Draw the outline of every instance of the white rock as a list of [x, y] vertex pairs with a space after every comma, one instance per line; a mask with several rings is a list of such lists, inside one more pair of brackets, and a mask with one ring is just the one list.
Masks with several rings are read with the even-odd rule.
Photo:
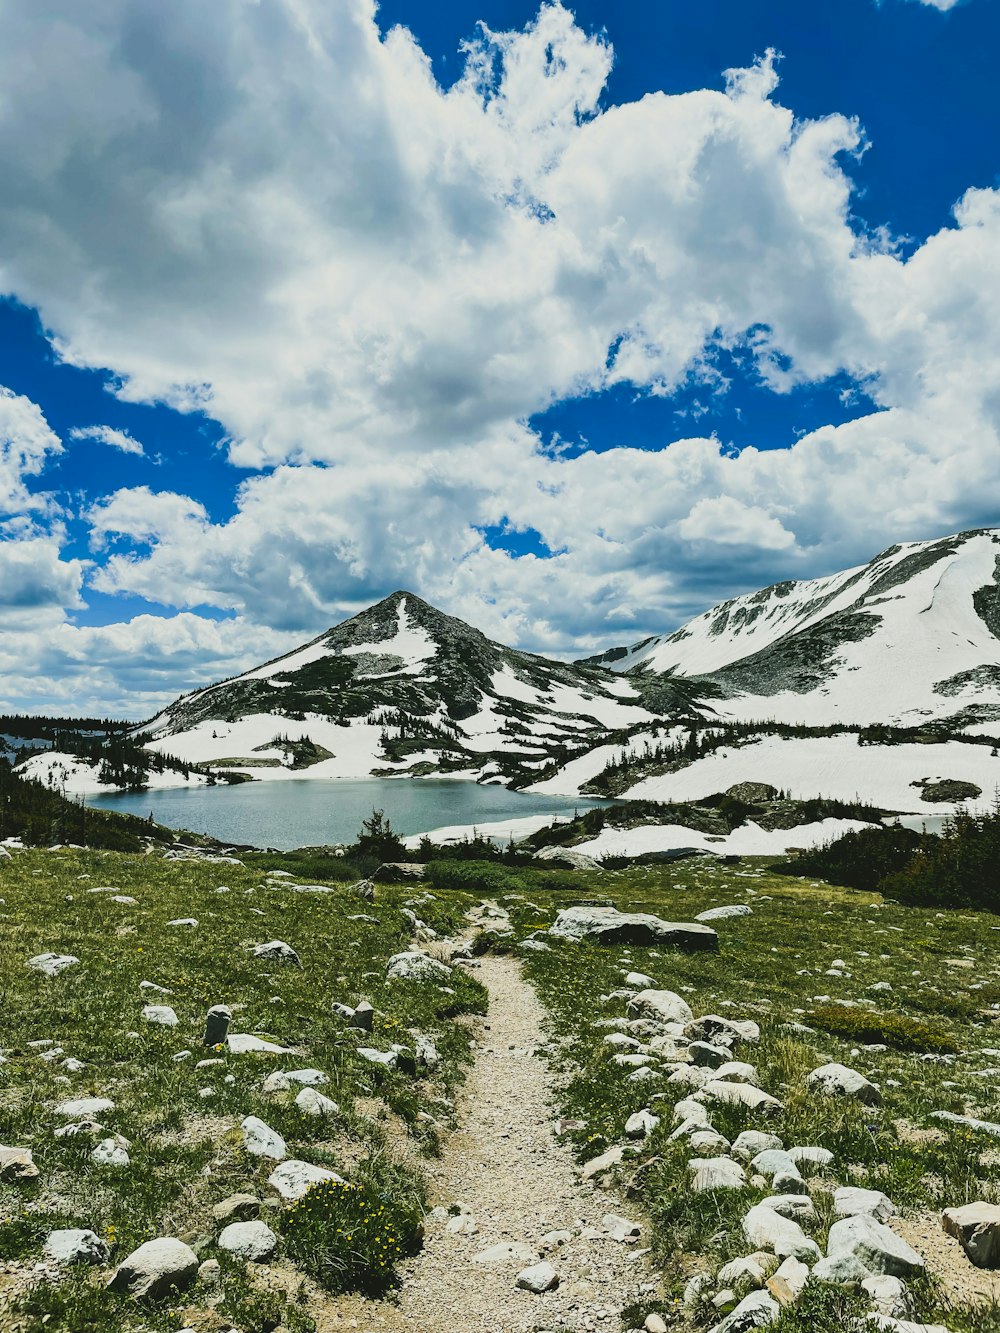
[[789, 1156], [796, 1166], [809, 1165], [824, 1168], [832, 1164], [834, 1156], [830, 1150], [817, 1146], [802, 1146], [788, 1149]]
[[392, 956], [388, 962], [386, 970], [387, 979], [401, 979], [425, 982], [441, 982], [450, 979], [452, 969], [445, 963], [420, 951], [406, 951]]
[[268, 1178], [268, 1184], [283, 1198], [290, 1201], [297, 1201], [315, 1184], [327, 1181], [343, 1183], [343, 1178], [331, 1171], [296, 1159], [283, 1161]]
[[659, 1118], [647, 1110], [642, 1110], [629, 1117], [625, 1125], [625, 1133], [627, 1137], [634, 1139], [645, 1138], [655, 1130], [659, 1123]]
[[832, 1258], [845, 1255], [855, 1258], [870, 1271], [905, 1278], [918, 1275], [924, 1271], [924, 1260], [905, 1241], [898, 1237], [887, 1227], [866, 1214], [859, 1214], [834, 1223], [830, 1229], [828, 1239], [828, 1256]]
[[175, 1011], [170, 1006], [162, 1005], [148, 1005], [143, 1008], [142, 1015], [147, 1022], [157, 1025], [172, 1027], [177, 1026], [179, 1021]]
[[65, 970], [80, 963], [80, 959], [72, 955], [49, 952], [35, 956], [29, 959], [26, 965], [30, 968], [50, 977], [55, 977]]
[[275, 1253], [278, 1246], [278, 1239], [274, 1232], [264, 1223], [258, 1220], [232, 1223], [224, 1228], [218, 1239], [219, 1248], [239, 1259], [250, 1262], [266, 1263]]
[[766, 1114], [775, 1114], [784, 1109], [781, 1101], [753, 1085], [714, 1080], [702, 1088], [694, 1095], [698, 1099], [730, 1105], [742, 1105], [751, 1110]]
[[887, 1196], [880, 1191], [855, 1187], [843, 1187], [836, 1190], [834, 1196], [834, 1208], [839, 1217], [848, 1217], [864, 1214], [870, 1215], [880, 1222], [885, 1222], [897, 1212], [896, 1208]]
[[108, 1284], [111, 1290], [127, 1292], [138, 1298], [160, 1299], [174, 1292], [184, 1291], [193, 1284], [197, 1276], [199, 1264], [197, 1256], [186, 1244], [172, 1237], [163, 1237], [146, 1242], [128, 1256], [118, 1268]]
[[745, 1333], [749, 1330], [776, 1322], [780, 1315], [780, 1307], [767, 1290], [750, 1292], [729, 1315], [711, 1329], [709, 1333]]
[[484, 1265], [503, 1264], [531, 1264], [539, 1262], [539, 1254], [528, 1245], [517, 1242], [495, 1244], [473, 1256], [473, 1262]]
[[66, 1119], [89, 1119], [115, 1109], [115, 1103], [107, 1098], [94, 1097], [96, 1098], [80, 1098], [63, 1101], [56, 1105], [54, 1109], [55, 1114]]
[[744, 1170], [737, 1162], [725, 1157], [703, 1159], [695, 1158], [688, 1161], [688, 1171], [694, 1174], [691, 1185], [692, 1191], [699, 1192], [722, 1189], [738, 1189], [746, 1186], [746, 1178]]
[[758, 1204], [750, 1210], [743, 1220], [743, 1231], [748, 1241], [756, 1248], [771, 1251], [783, 1259], [791, 1255], [804, 1261], [820, 1259], [821, 1255], [817, 1244], [807, 1236], [796, 1222], [783, 1217], [773, 1209]]
[[288, 1090], [293, 1083], [306, 1087], [313, 1087], [326, 1085], [329, 1081], [328, 1076], [320, 1070], [308, 1068], [299, 1070], [281, 1071], [275, 1071], [266, 1077], [262, 1086], [262, 1092], [267, 1095]]
[[296, 966], [301, 966], [300, 956], [289, 944], [279, 940], [273, 940], [254, 947], [252, 951], [254, 957], [262, 960]]
[[258, 1157], [267, 1157], [277, 1161], [283, 1160], [287, 1155], [287, 1149], [284, 1138], [256, 1116], [247, 1116], [241, 1123], [245, 1151], [249, 1154]]
[[226, 1044], [229, 1051], [235, 1054], [254, 1053], [281, 1054], [291, 1054], [292, 1050], [249, 1034], [230, 1034], [226, 1037]]
[[559, 1283], [559, 1275], [550, 1263], [543, 1261], [525, 1268], [518, 1273], [516, 1280], [516, 1284], [518, 1288], [538, 1294], [554, 1289]]
[[740, 1133], [734, 1141], [732, 1147], [733, 1154], [742, 1158], [750, 1159], [763, 1152], [771, 1150], [783, 1151], [783, 1142], [779, 1136], [764, 1132], [748, 1130]]
[[807, 1076], [807, 1085], [813, 1091], [828, 1096], [850, 1097], [869, 1105], [879, 1105], [882, 1099], [878, 1088], [857, 1071], [838, 1063], [830, 1063], [814, 1070]]
[[801, 1294], [810, 1276], [810, 1270], [808, 1266], [792, 1256], [785, 1259], [768, 1281], [768, 1287], [781, 1301], [782, 1283], [788, 1294], [794, 1300]]
[[641, 1235], [641, 1224], [613, 1214], [607, 1214], [602, 1217], [602, 1224], [607, 1234], [612, 1240], [622, 1243], [636, 1239]]
[[90, 1229], [64, 1229], [50, 1232], [44, 1244], [44, 1252], [47, 1257], [58, 1263], [66, 1264], [83, 1263], [94, 1265], [105, 1263], [108, 1255], [107, 1245]]
[[130, 1158], [126, 1149], [114, 1138], [107, 1138], [96, 1144], [91, 1153], [91, 1159], [98, 1165], [120, 1168], [130, 1166]]
[[311, 1087], [303, 1087], [295, 1098], [295, 1103], [302, 1113], [314, 1117], [331, 1117], [337, 1115], [339, 1111], [339, 1107], [337, 1103]]
[[700, 913], [695, 916], [695, 922], [709, 922], [719, 920], [733, 919], [752, 915], [752, 909], [746, 905], [732, 905], [709, 909]]
[[665, 1022], [687, 1022], [693, 1016], [690, 1007], [682, 997], [669, 990], [648, 989], [639, 992], [628, 1002], [627, 1013], [629, 1018], [649, 1018]]
[[170, 926], [185, 927], [197, 927], [199, 923], [197, 919], [193, 918], [178, 918], [167, 921], [166, 925]]

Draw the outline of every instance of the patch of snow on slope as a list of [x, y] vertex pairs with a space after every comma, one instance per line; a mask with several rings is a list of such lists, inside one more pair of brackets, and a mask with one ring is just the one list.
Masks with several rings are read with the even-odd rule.
[[376, 643], [367, 643], [352, 645], [343, 649], [344, 655], [370, 654], [395, 656], [401, 658], [404, 664], [396, 674], [419, 674], [421, 667], [437, 655], [438, 646], [434, 639], [423, 629], [410, 621], [406, 608], [406, 598], [401, 598], [397, 607], [397, 631], [393, 638]]
[[858, 799], [885, 809], [929, 815], [954, 812], [956, 804], [922, 802], [919, 790], [909, 784], [921, 780], [956, 779], [974, 783], [983, 790], [980, 799], [962, 804], [972, 812], [984, 813], [993, 808], [994, 794], [1000, 787], [1000, 758], [992, 758], [989, 747], [953, 741], [935, 745], [859, 746], [854, 735], [814, 738], [767, 737], [747, 745], [722, 749], [676, 772], [643, 779], [623, 794], [626, 799], [662, 801], [698, 800], [742, 782], [763, 782], [788, 791], [793, 798], [802, 799], [824, 796], [847, 801]]
[[725, 837], [716, 837], [679, 825], [642, 825], [629, 829], [606, 828], [594, 839], [574, 846], [573, 850], [596, 858], [632, 856], [690, 848], [696, 848], [719, 855], [783, 855], [793, 848], [810, 848], [829, 842], [849, 832], [872, 827], [860, 821], [828, 819], [787, 830], [765, 830], [750, 821]]
[[[113, 785], [101, 783], [98, 779], [100, 765], [67, 753], [49, 751], [29, 757], [14, 769], [24, 779], [39, 781], [44, 785], [66, 795], [97, 794], [120, 790]], [[180, 772], [168, 768], [162, 773], [150, 772], [146, 784], [150, 789], [158, 789], [201, 786], [208, 780], [203, 775], [192, 773], [187, 778]]]
[[571, 819], [570, 815], [542, 814], [510, 818], [506, 820], [471, 825], [445, 826], [434, 829], [425, 834], [418, 834], [403, 838], [404, 845], [410, 848], [417, 848], [422, 837], [427, 837], [438, 846], [461, 842], [478, 834], [482, 837], [503, 843], [520, 840], [554, 824], [566, 823]]

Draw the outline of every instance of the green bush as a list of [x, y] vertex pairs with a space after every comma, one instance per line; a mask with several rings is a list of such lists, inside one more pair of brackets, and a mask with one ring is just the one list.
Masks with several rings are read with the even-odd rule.
[[327, 1290], [338, 1292], [356, 1290], [371, 1294], [383, 1292], [394, 1282], [396, 1265], [401, 1258], [419, 1248], [422, 1235], [420, 1199], [412, 1184], [384, 1174], [382, 1178], [368, 1177], [349, 1182], [327, 1182], [314, 1186], [283, 1215], [286, 1250], [295, 1263]]
[[826, 845], [800, 854], [792, 861], [773, 866], [772, 870], [777, 873], [808, 878], [823, 879], [830, 883], [867, 891], [880, 890], [885, 877], [901, 870], [908, 865], [923, 845], [937, 840], [900, 826], [853, 831]]
[[835, 1035], [864, 1044], [884, 1044], [898, 1049], [939, 1053], [954, 1053], [958, 1048], [949, 1036], [926, 1021], [895, 1013], [876, 1013], [835, 1004], [817, 1006], [809, 1016], [809, 1023]]
[[943, 907], [969, 907], [1000, 913], [1000, 809], [991, 814], [978, 816], [957, 814], [939, 838], [927, 838], [905, 867], [896, 868], [880, 885], [881, 892], [908, 905]]
[[427, 879], [433, 888], [482, 893], [498, 894], [508, 892], [524, 892], [530, 887], [523, 872], [513, 870], [499, 863], [473, 860], [436, 860], [427, 865]]

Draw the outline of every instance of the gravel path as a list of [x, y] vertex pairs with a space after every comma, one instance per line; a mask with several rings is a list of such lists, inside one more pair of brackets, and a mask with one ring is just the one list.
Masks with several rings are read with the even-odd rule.
[[[428, 1217], [426, 1245], [404, 1272], [398, 1309], [369, 1307], [370, 1327], [393, 1333], [529, 1333], [538, 1330], [617, 1328], [620, 1311], [639, 1297], [639, 1284], [648, 1279], [642, 1258], [627, 1244], [609, 1239], [603, 1217], [624, 1212], [621, 1201], [581, 1181], [570, 1150], [557, 1142], [550, 1072], [543, 1055], [534, 1049], [543, 1039], [544, 1010], [513, 958], [485, 956], [476, 974], [489, 991], [490, 1003], [460, 1107], [461, 1129], [452, 1136], [441, 1159], [428, 1170], [436, 1205], [463, 1205], [477, 1228], [471, 1236], [448, 1231], [445, 1218]], [[515, 1288], [516, 1273], [535, 1260], [517, 1259], [490, 1265], [475, 1262], [475, 1255], [500, 1242], [527, 1245], [537, 1252], [543, 1235], [557, 1229], [570, 1229], [574, 1236], [556, 1250], [543, 1255], [561, 1276], [558, 1289], [538, 1296]]]

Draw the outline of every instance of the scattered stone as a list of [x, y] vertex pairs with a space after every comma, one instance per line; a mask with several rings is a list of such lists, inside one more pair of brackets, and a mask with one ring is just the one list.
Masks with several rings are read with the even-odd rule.
[[753, 1020], [734, 1020], [716, 1015], [707, 1015], [686, 1023], [682, 1034], [690, 1040], [701, 1040], [732, 1045], [741, 1040], [753, 1044], [760, 1040], [760, 1028]]
[[919, 1254], [887, 1227], [869, 1215], [860, 1214], [837, 1221], [830, 1228], [828, 1239], [828, 1256], [832, 1258], [845, 1255], [855, 1258], [870, 1271], [905, 1278], [920, 1275], [926, 1266]]
[[339, 1106], [333, 1100], [318, 1092], [313, 1087], [303, 1087], [295, 1098], [295, 1104], [303, 1114], [313, 1117], [331, 1117], [339, 1114]]
[[54, 1108], [55, 1114], [66, 1119], [91, 1119], [96, 1116], [115, 1109], [115, 1103], [107, 1098], [96, 1097], [72, 1099], [61, 1102]]
[[539, 1255], [528, 1245], [517, 1242], [495, 1244], [473, 1256], [473, 1262], [484, 1265], [521, 1263], [526, 1264], [533, 1264], [539, 1262]]
[[33, 1161], [32, 1149], [24, 1147], [8, 1147], [0, 1146], [0, 1180], [17, 1183], [25, 1182], [38, 1178], [40, 1173]]
[[91, 1158], [97, 1165], [119, 1168], [130, 1166], [130, 1157], [120, 1137], [114, 1138], [107, 1138], [98, 1143], [91, 1152]]
[[293, 1050], [249, 1034], [230, 1034], [226, 1037], [226, 1044], [229, 1051], [234, 1054], [258, 1053], [273, 1054], [291, 1054]]
[[29, 959], [26, 965], [30, 968], [50, 977], [54, 977], [74, 965], [78, 965], [80, 961], [77, 957], [71, 955], [48, 952], [36, 956]]
[[796, 1166], [809, 1165], [824, 1168], [832, 1164], [834, 1156], [830, 1150], [817, 1146], [805, 1146], [803, 1147], [794, 1147], [788, 1150], [788, 1155]]
[[574, 1234], [570, 1229], [557, 1229], [544, 1234], [539, 1243], [539, 1249], [542, 1254], [556, 1251], [572, 1241]]
[[372, 877], [375, 884], [397, 884], [415, 881], [423, 881], [426, 877], [426, 867], [420, 863], [384, 863], [377, 868]]
[[245, 1151], [252, 1156], [267, 1157], [277, 1161], [283, 1160], [287, 1155], [287, 1147], [283, 1137], [256, 1116], [247, 1116], [241, 1123]]
[[550, 1263], [543, 1261], [525, 1268], [518, 1273], [516, 1280], [516, 1286], [520, 1289], [529, 1291], [537, 1295], [555, 1288], [559, 1285], [559, 1275]]
[[128, 1293], [137, 1298], [160, 1299], [174, 1292], [182, 1292], [193, 1284], [197, 1276], [199, 1265], [198, 1258], [188, 1245], [173, 1237], [163, 1237], [146, 1242], [128, 1256], [118, 1268], [107, 1285], [110, 1290]]
[[741, 1301], [732, 1312], [710, 1330], [710, 1333], [745, 1333], [749, 1330], [776, 1322], [782, 1309], [767, 1290], [758, 1290], [751, 1293]]
[[881, 1094], [876, 1086], [858, 1072], [838, 1063], [830, 1063], [814, 1070], [807, 1076], [807, 1084], [811, 1090], [827, 1096], [851, 1097], [868, 1105], [879, 1105], [882, 1100]]
[[690, 1060], [696, 1065], [717, 1068], [730, 1062], [732, 1053], [728, 1048], [701, 1041], [690, 1042], [687, 1049]]
[[186, 927], [193, 928], [198, 926], [198, 920], [194, 918], [179, 918], [165, 922], [169, 926]]
[[744, 1170], [737, 1162], [725, 1157], [691, 1159], [688, 1163], [688, 1170], [693, 1173], [692, 1191], [700, 1192], [723, 1189], [740, 1189], [745, 1187], [747, 1182]]
[[958, 1239], [971, 1263], [979, 1268], [992, 1269], [1000, 1267], [1000, 1206], [979, 1201], [961, 1207], [946, 1209], [942, 1212], [942, 1223], [944, 1231]]
[[686, 1001], [680, 996], [669, 990], [650, 990], [641, 991], [629, 1000], [626, 1013], [630, 1019], [647, 1018], [666, 1023], [686, 1023], [692, 1016], [692, 1011]]
[[905, 1284], [898, 1278], [889, 1275], [875, 1274], [864, 1278], [861, 1283], [861, 1288], [872, 1300], [879, 1312], [890, 1316], [903, 1317], [908, 1311]]
[[266, 1095], [288, 1090], [293, 1083], [303, 1086], [323, 1086], [329, 1082], [327, 1075], [318, 1069], [307, 1068], [299, 1070], [283, 1071], [275, 1071], [266, 1077], [262, 1086], [262, 1092]]
[[781, 1215], [794, 1221], [809, 1220], [815, 1218], [816, 1214], [814, 1205], [809, 1195], [805, 1193], [791, 1192], [793, 1193], [773, 1194], [760, 1201], [762, 1206], [771, 1208]]
[[362, 1000], [353, 1011], [349, 1021], [350, 1026], [366, 1032], [371, 1032], [373, 1026], [374, 1008], [368, 1001]]
[[207, 1012], [205, 1030], [203, 1040], [204, 1046], [217, 1046], [225, 1043], [232, 1017], [232, 1011], [228, 1006], [219, 1004], [211, 1007]]
[[868, 1267], [852, 1254], [843, 1253], [823, 1259], [812, 1268], [812, 1275], [815, 1280], [832, 1285], [858, 1289], [864, 1280], [872, 1275]]
[[450, 979], [451, 969], [447, 964], [420, 951], [407, 951], [392, 956], [388, 962], [386, 972], [387, 978], [391, 980], [395, 979], [414, 980], [424, 982], [438, 982]]
[[776, 1135], [758, 1131], [749, 1130], [741, 1132], [733, 1143], [732, 1148], [733, 1154], [742, 1158], [751, 1159], [766, 1151], [783, 1151], [783, 1143], [780, 1137]]
[[582, 1179], [587, 1180], [592, 1179], [610, 1170], [622, 1162], [624, 1155], [624, 1149], [617, 1145], [612, 1147], [602, 1154], [587, 1161], [582, 1167]]
[[274, 1232], [264, 1223], [258, 1220], [234, 1222], [224, 1228], [218, 1239], [219, 1248], [239, 1259], [250, 1262], [265, 1263], [274, 1256], [278, 1246], [278, 1239]]
[[625, 1133], [628, 1138], [637, 1139], [648, 1137], [659, 1124], [659, 1118], [647, 1110], [642, 1110], [629, 1117], [625, 1125]]
[[549, 932], [552, 936], [576, 942], [587, 939], [603, 944], [666, 945], [689, 950], [714, 950], [718, 948], [718, 937], [714, 930], [701, 924], [667, 922], [649, 913], [622, 913], [611, 907], [593, 906], [577, 906], [560, 910]]
[[221, 1283], [221, 1266], [218, 1260], [210, 1259], [201, 1263], [198, 1269], [198, 1279], [201, 1284], [208, 1289], [213, 1289]]
[[157, 1025], [172, 1027], [177, 1026], [179, 1021], [175, 1011], [170, 1006], [162, 1005], [150, 1005], [144, 1007], [142, 1013], [144, 1019], [148, 1022]]
[[731, 1105], [741, 1105], [765, 1115], [778, 1113], [784, 1109], [780, 1101], [762, 1090], [747, 1084], [713, 1080], [707, 1084], [695, 1094], [696, 1098]]
[[668, 1326], [661, 1316], [655, 1313], [648, 1315], [643, 1325], [644, 1333], [668, 1333]]
[[90, 1229], [63, 1229], [50, 1232], [44, 1244], [44, 1252], [47, 1257], [58, 1263], [65, 1264], [83, 1263], [93, 1265], [103, 1264], [108, 1258], [108, 1246]]
[[268, 1178], [268, 1184], [283, 1198], [289, 1201], [297, 1201], [315, 1184], [328, 1181], [343, 1183], [343, 1178], [331, 1171], [296, 1159], [283, 1161]]
[[821, 1256], [818, 1246], [805, 1234], [797, 1223], [784, 1217], [776, 1211], [763, 1205], [755, 1205], [743, 1219], [743, 1231], [748, 1241], [757, 1248], [771, 1251], [783, 1259], [791, 1256], [803, 1260], [819, 1260]]
[[602, 1223], [608, 1236], [614, 1241], [622, 1243], [636, 1239], [641, 1235], [641, 1225], [628, 1219], [612, 1214], [607, 1214], [602, 1219]]
[[1000, 1124], [980, 1120], [972, 1117], [944, 1111], [930, 1113], [932, 1118], [978, 1130], [996, 1137], [1000, 1137]]
[[793, 1256], [784, 1260], [777, 1270], [766, 1282], [767, 1289], [782, 1307], [793, 1304], [803, 1290], [810, 1275], [809, 1267]]
[[695, 922], [707, 922], [745, 917], [752, 914], [752, 909], [746, 905], [732, 905], [709, 909], [695, 916]]
[[301, 961], [297, 952], [288, 944], [279, 940], [274, 940], [254, 947], [252, 951], [254, 957], [262, 960], [301, 967]]
[[850, 1217], [865, 1214], [873, 1217], [880, 1222], [885, 1222], [897, 1212], [896, 1208], [886, 1195], [880, 1191], [853, 1187], [843, 1187], [836, 1190], [834, 1196], [834, 1208], [839, 1217]]
[[255, 1196], [244, 1193], [240, 1193], [230, 1196], [213, 1206], [212, 1212], [215, 1219], [220, 1222], [227, 1223], [237, 1221], [249, 1221], [258, 1217], [260, 1210], [260, 1202]]

